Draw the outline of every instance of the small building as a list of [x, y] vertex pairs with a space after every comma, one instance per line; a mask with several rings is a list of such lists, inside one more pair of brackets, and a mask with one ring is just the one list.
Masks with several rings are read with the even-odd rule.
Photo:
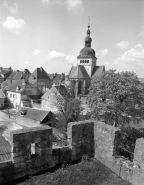
[[43, 109], [56, 111], [57, 113], [58, 109], [57, 102], [58, 104], [57, 99], [58, 101], [58, 98], [62, 105], [65, 100], [66, 96], [70, 96], [70, 95], [65, 87], [66, 86], [61, 85], [59, 86], [53, 86], [51, 89], [47, 90], [47, 91], [41, 98], [41, 106]]
[[36, 87], [32, 84], [28, 83], [24, 83], [26, 82], [21, 80], [15, 83], [9, 84], [7, 90], [7, 96], [11, 103], [13, 107], [17, 108], [20, 107], [29, 107], [33, 105], [31, 105], [32, 101], [31, 103], [31, 98], [34, 96], [41, 95], [41, 91]]
[[42, 93], [44, 94], [47, 90], [48, 89], [52, 87], [52, 81], [46, 72], [41, 66], [40, 68], [36, 68], [29, 78], [29, 82], [31, 83], [41, 91], [41, 93]]
[[47, 125], [49, 126], [53, 126], [54, 122], [53, 119], [54, 121], [54, 114], [50, 111], [43, 110], [23, 107], [24, 108], [22, 108], [17, 112], [16, 117], [16, 123], [20, 125], [28, 127], [32, 127], [41, 126], [41, 124]]
[[5, 106], [5, 101], [6, 97], [2, 90], [0, 88], [0, 109], [3, 109]]

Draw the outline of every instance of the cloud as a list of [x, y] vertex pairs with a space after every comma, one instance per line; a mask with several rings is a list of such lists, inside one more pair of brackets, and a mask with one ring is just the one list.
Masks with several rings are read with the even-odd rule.
[[4, 0], [3, 5], [12, 15], [16, 15], [18, 12], [18, 4], [16, 3], [14, 3], [11, 7], [6, 0], [5, 2]]
[[107, 55], [108, 53], [108, 49], [103, 49], [105, 50], [100, 51], [101, 56], [103, 56], [103, 57]]
[[46, 5], [57, 4], [61, 5], [66, 6], [66, 7], [69, 11], [76, 12], [79, 10], [79, 12], [84, 10], [83, 1], [84, 0], [39, 0], [43, 3], [42, 4]]
[[76, 64], [76, 56], [72, 55], [67, 55], [61, 52], [58, 52], [54, 50], [50, 52], [46, 58], [48, 60], [57, 60], [61, 59], [65, 60], [69, 63], [72, 64]]
[[117, 42], [116, 46], [121, 49], [124, 49], [128, 47], [129, 46], [129, 42], [127, 41], [122, 41], [118, 43]]
[[123, 63], [133, 65], [143, 65], [144, 67], [144, 61], [143, 63], [144, 59], [144, 47], [140, 44], [137, 45], [131, 49], [127, 51], [123, 54], [117, 59], [116, 59], [114, 63], [117, 64]]
[[46, 70], [50, 73], [53, 73], [58, 71], [60, 72], [64, 72], [68, 73], [68, 72], [70, 69], [72, 65], [76, 65], [77, 63], [77, 57], [73, 55], [67, 55], [62, 52], [59, 52], [54, 50], [50, 52], [46, 58], [47, 62], [45, 65], [45, 63], [42, 65], [49, 69]]
[[41, 52], [37, 49], [35, 49], [33, 52], [34, 55], [37, 55]]
[[144, 46], [141, 44], [139, 44], [135, 46], [129, 50], [123, 53], [120, 57], [113, 61], [109, 61], [105, 62], [106, 70], [113, 69], [118, 69], [116, 70], [120, 72], [123, 71], [132, 71], [136, 73], [139, 77], [144, 78], [144, 73], [143, 75], [144, 67]]
[[83, 0], [66, 0], [66, 5], [69, 11], [70, 10], [76, 10], [78, 8], [82, 8], [83, 6]]
[[144, 37], [144, 31], [143, 31], [139, 33], [138, 36], [139, 37]]
[[19, 34], [19, 31], [24, 28], [25, 22], [23, 19], [17, 19], [11, 16], [8, 16], [6, 19], [6, 21], [2, 23], [3, 28], [10, 32], [12, 32], [16, 34]]
[[46, 4], [50, 3], [50, 0], [42, 0], [40, 1], [44, 4]]

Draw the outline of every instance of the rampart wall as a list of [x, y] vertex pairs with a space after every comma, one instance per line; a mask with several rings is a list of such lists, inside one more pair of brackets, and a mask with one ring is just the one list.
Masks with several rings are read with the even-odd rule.
[[100, 122], [89, 120], [87, 121], [73, 122], [68, 124], [68, 146], [52, 146], [52, 128], [47, 126], [28, 128], [30, 129], [23, 129], [11, 132], [11, 140], [10, 138], [12, 144], [11, 149], [11, 162], [0, 163], [0, 184], [11, 181], [14, 179], [28, 175], [34, 174], [50, 168], [54, 167], [59, 164], [67, 163], [75, 161], [80, 160], [84, 154], [86, 154], [99, 160], [117, 174], [124, 179], [132, 183], [132, 185], [143, 185], [144, 179], [144, 138], [137, 139], [134, 154], [134, 158], [133, 163], [121, 157], [115, 157], [115, 137], [118, 129]]

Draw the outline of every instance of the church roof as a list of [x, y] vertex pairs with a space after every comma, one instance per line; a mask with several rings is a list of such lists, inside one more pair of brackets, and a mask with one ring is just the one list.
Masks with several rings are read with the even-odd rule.
[[86, 48], [82, 48], [80, 51], [80, 53], [78, 57], [76, 58], [90, 58], [88, 57], [96, 58], [95, 55], [95, 50], [90, 47], [84, 47]]
[[96, 78], [95, 77], [100, 75], [104, 70], [105, 72], [105, 66], [94, 66], [92, 73], [92, 78]]
[[78, 65], [71, 75], [70, 74], [69, 78], [74, 79], [89, 79], [90, 78], [84, 66], [80, 65]]
[[77, 67], [78, 66], [72, 66], [68, 75], [69, 78], [71, 78], [72, 74], [73, 74]]

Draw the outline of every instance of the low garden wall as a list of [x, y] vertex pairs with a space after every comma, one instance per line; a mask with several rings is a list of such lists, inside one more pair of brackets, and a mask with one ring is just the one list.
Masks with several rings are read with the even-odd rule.
[[52, 146], [52, 128], [47, 126], [28, 128], [30, 129], [23, 129], [11, 132], [11, 162], [0, 163], [0, 184], [9, 182], [17, 178], [43, 171], [56, 166], [56, 165], [76, 161], [81, 159], [83, 155], [87, 155], [95, 158], [99, 160], [117, 174], [124, 179], [132, 183], [132, 185], [143, 185], [144, 179], [144, 138], [137, 139], [134, 154], [134, 158], [132, 162], [122, 157], [115, 157], [115, 137], [118, 131], [118, 129], [100, 122], [89, 120], [87, 121], [73, 122], [68, 124], [68, 146]]

